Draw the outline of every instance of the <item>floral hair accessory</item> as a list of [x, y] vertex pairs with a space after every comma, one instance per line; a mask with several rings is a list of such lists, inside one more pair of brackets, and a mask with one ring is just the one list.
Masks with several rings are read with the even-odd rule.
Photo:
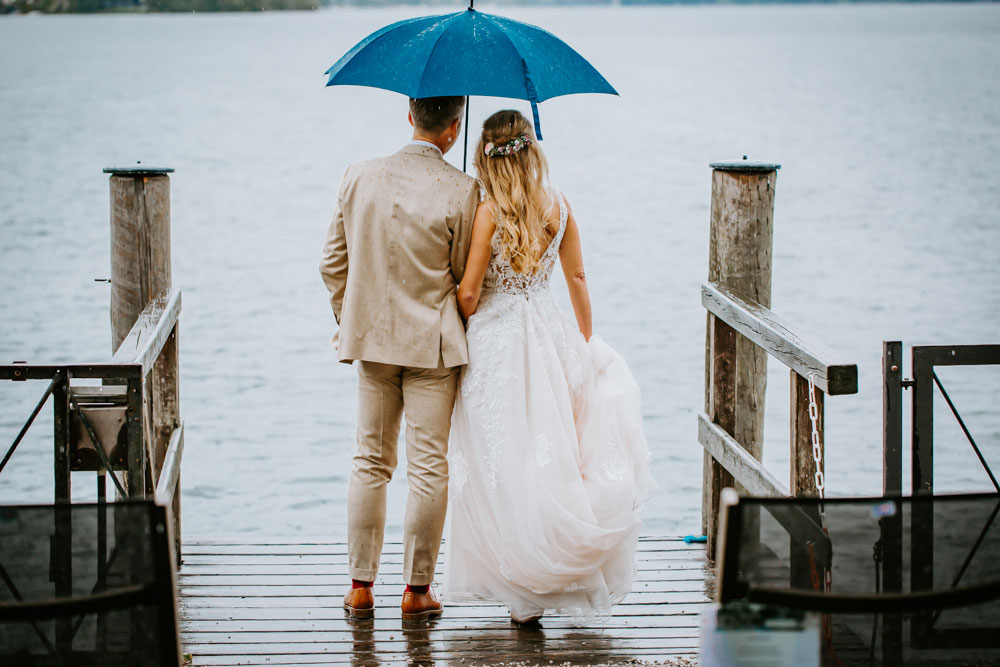
[[491, 142], [486, 144], [484, 148], [484, 153], [489, 157], [501, 157], [510, 155], [516, 153], [531, 143], [531, 138], [526, 135], [521, 135], [500, 146], [496, 146]]

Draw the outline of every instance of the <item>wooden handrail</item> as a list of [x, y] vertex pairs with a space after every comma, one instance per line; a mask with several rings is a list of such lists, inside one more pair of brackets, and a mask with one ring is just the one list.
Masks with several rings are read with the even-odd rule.
[[157, 504], [171, 506], [179, 477], [184, 444], [183, 431], [185, 426], [181, 425], [173, 431], [157, 484], [154, 497]]
[[750, 300], [745, 299], [719, 283], [706, 283], [702, 285], [702, 303], [706, 309], [748, 339], [803, 377], [813, 374], [816, 387], [831, 395], [856, 394], [858, 389], [858, 374], [857, 365], [841, 361], [834, 352], [814, 342], [807, 342], [802, 334], [770, 310]]
[[150, 301], [114, 354], [113, 364], [136, 364], [142, 366], [145, 374], [152, 368], [179, 317], [181, 309], [181, 291], [175, 289]]
[[718, 425], [711, 422], [706, 414], [702, 413], [698, 415], [698, 440], [712, 456], [717, 461], [750, 493], [756, 496], [779, 497], [789, 497], [789, 490], [756, 459], [747, 452], [737, 441]]

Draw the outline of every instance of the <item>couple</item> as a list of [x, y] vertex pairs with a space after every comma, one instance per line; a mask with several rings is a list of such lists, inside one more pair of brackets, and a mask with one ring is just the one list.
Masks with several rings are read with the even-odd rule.
[[[409, 100], [413, 141], [393, 155], [351, 165], [344, 175], [320, 266], [338, 324], [338, 357], [344, 363], [358, 362], [357, 445], [348, 490], [348, 549], [351, 586], [343, 604], [355, 619], [374, 616], [373, 592], [383, 541], [387, 484], [395, 470], [400, 419], [405, 415], [408, 495], [405, 511], [402, 616], [405, 622], [439, 617], [443, 609], [430, 585], [433, 579], [449, 502], [452, 512], [445, 580], [449, 600], [488, 599], [504, 602], [516, 623], [534, 622], [549, 610], [581, 617], [603, 616], [631, 590], [639, 525], [638, 508], [653, 488], [641, 420], [638, 389], [622, 359], [591, 334], [591, 312], [577, 224], [566, 199], [547, 187], [547, 164], [529, 122], [517, 111], [499, 111], [486, 120], [474, 155], [478, 181], [452, 167], [442, 157], [458, 139], [465, 98], [441, 97]], [[556, 261], [562, 263], [576, 322], [563, 315], [548, 285]]]

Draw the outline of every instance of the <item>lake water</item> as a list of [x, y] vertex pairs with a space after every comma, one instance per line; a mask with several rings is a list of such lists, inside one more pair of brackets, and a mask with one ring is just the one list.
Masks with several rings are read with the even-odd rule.
[[[559, 97], [540, 106], [553, 182], [568, 195], [581, 226], [598, 333], [626, 356], [644, 390], [644, 418], [662, 490], [645, 509], [646, 533], [698, 533], [702, 453], [696, 438], [696, 416], [702, 408], [704, 322], [698, 287], [707, 274], [710, 162], [740, 157], [778, 162], [772, 308], [859, 364], [860, 393], [827, 401], [827, 485], [833, 494], [873, 494], [881, 491], [881, 342], [889, 338], [912, 344], [996, 343], [1000, 320], [1000, 4], [914, 5], [865, 5], [614, 8], [502, 8], [503, 13], [553, 30], [590, 59], [622, 95]], [[316, 266], [341, 175], [348, 162], [394, 151], [409, 139], [404, 97], [362, 88], [325, 89], [323, 71], [356, 41], [385, 23], [442, 9], [405, 7], [239, 15], [25, 16], [0, 18], [0, 361], [74, 362], [109, 358], [108, 285], [93, 281], [109, 274], [109, 188], [101, 167], [137, 161], [173, 167], [173, 276], [185, 299], [181, 326], [184, 526], [186, 535], [344, 535], [346, 482], [353, 445], [355, 376], [326, 345], [334, 323]], [[1000, 368], [943, 369], [942, 377], [989, 461], [1000, 462]], [[46, 410], [0, 477], [0, 502], [45, 502], [52, 498], [51, 415]], [[936, 481], [943, 490], [988, 490], [989, 482], [953, 420], [939, 409]], [[764, 461], [781, 480], [787, 477], [788, 373], [771, 361]], [[12, 441], [44, 386], [1, 383], [0, 447]], [[399, 534], [405, 488], [401, 473], [391, 486], [390, 532]], [[504, 105], [528, 110], [523, 102], [473, 98], [472, 125]], [[93, 474], [78, 474], [75, 500], [94, 498]]]

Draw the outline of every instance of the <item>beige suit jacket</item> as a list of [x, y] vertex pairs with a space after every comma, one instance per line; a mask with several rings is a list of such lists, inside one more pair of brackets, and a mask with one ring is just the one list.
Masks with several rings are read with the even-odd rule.
[[421, 368], [453, 367], [468, 363], [465, 333], [456, 300], [457, 287], [464, 271], [479, 192], [474, 179], [448, 164], [434, 147], [411, 144], [390, 156], [357, 163], [347, 168], [339, 192], [337, 210], [329, 229], [320, 266], [339, 328], [338, 357], [343, 363], [359, 360]]

